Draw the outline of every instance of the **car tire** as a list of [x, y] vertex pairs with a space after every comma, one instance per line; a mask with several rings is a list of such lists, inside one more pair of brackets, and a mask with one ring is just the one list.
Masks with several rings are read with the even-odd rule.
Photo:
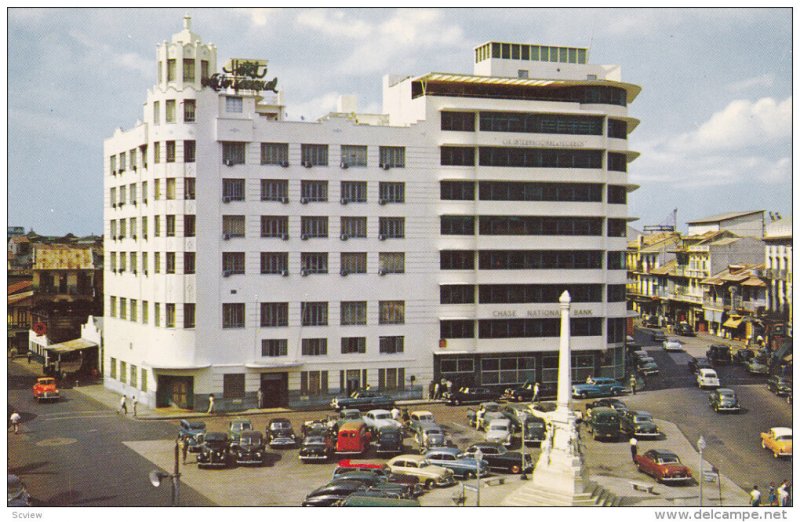
[[456, 406], [460, 406], [461, 403], [460, 400], [456, 399], [453, 402], [453, 404]]
[[764, 441], [762, 439], [761, 444], [762, 449], [766, 449], [766, 445]]
[[588, 396], [586, 392], [581, 392], [579, 395], [580, 398], [582, 399], [586, 399]]
[[517, 395], [516, 400], [517, 402], [521, 402], [525, 399], [521, 396], [522, 395], [518, 396]]
[[620, 393], [621, 392], [617, 389], [612, 389], [612, 396], [618, 396]]
[[432, 490], [435, 486], [435, 481], [432, 479], [427, 479], [424, 484], [430, 490]]
[[467, 480], [468, 480], [472, 479], [476, 477], [476, 473], [471, 471], [466, 471], [464, 475], [464, 479]]
[[511, 466], [510, 470], [512, 474], [519, 474], [521, 471], [521, 467], [518, 465], [516, 464]]

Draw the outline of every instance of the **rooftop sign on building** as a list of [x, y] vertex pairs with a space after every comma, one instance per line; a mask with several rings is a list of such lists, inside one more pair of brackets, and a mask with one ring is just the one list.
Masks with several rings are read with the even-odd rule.
[[277, 77], [269, 81], [263, 80], [267, 73], [267, 60], [234, 58], [229, 60], [222, 69], [224, 74], [216, 73], [202, 80], [202, 85], [210, 87], [216, 91], [231, 88], [237, 91], [241, 90], [264, 91], [270, 90], [277, 93]]

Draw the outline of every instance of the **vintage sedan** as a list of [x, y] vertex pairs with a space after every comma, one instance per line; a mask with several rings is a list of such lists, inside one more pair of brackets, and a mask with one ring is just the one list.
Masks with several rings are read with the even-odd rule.
[[233, 443], [237, 442], [241, 433], [247, 430], [252, 430], [254, 429], [252, 421], [248, 419], [235, 419], [229, 422], [228, 434], [229, 440]]
[[652, 449], [642, 454], [638, 454], [633, 458], [638, 471], [652, 476], [656, 481], [667, 484], [679, 482], [689, 482], [692, 478], [692, 474], [688, 467], [682, 464], [676, 454], [668, 450], [660, 449]]
[[364, 416], [363, 414], [363, 420], [371, 430], [376, 430], [385, 426], [392, 426], [398, 428], [402, 428], [402, 424], [400, 421], [393, 419], [390, 411], [382, 409], [369, 410]]
[[213, 467], [228, 467], [232, 460], [230, 452], [228, 435], [221, 432], [207, 432], [204, 438], [204, 442], [197, 457], [198, 468]]
[[621, 415], [628, 411], [628, 407], [622, 400], [613, 398], [603, 398], [589, 403], [585, 406], [586, 416], [586, 420], [590, 420], [592, 409], [597, 408], [611, 408], [617, 411]]
[[361, 459], [344, 459], [339, 462], [333, 473], [332, 479], [340, 478], [344, 474], [356, 472], [367, 472], [384, 477], [390, 482], [407, 484], [414, 488], [415, 494], [423, 494], [423, 488], [417, 476], [393, 473], [389, 467], [385, 462], [379, 460]]
[[706, 352], [706, 357], [715, 364], [725, 365], [732, 362], [731, 347], [725, 344], [711, 344]]
[[695, 332], [689, 324], [685, 322], [682, 322], [675, 326], [675, 334], [682, 336], [687, 336], [692, 337], [697, 336]]
[[643, 358], [638, 361], [636, 366], [637, 372], [645, 376], [650, 375], [654, 375], [659, 373], [659, 368], [654, 358], [648, 357], [647, 358]]
[[362, 483], [372, 490], [377, 489], [393, 494], [400, 498], [412, 498], [417, 495], [414, 485], [401, 482], [394, 482], [389, 480], [388, 475], [372, 473], [368, 470], [352, 470], [345, 473], [340, 474], [333, 480], [349, 480], [358, 481]]
[[709, 359], [705, 357], [697, 357], [689, 356], [687, 366], [690, 372], [696, 374], [702, 369], [713, 369], [713, 365]]
[[410, 413], [409, 419], [407, 423], [407, 427], [411, 432], [416, 433], [417, 429], [420, 424], [435, 424], [435, 420], [433, 414], [429, 411], [424, 410], [420, 411], [414, 411]]
[[667, 338], [664, 332], [660, 330], [659, 330], [652, 332], [652, 338], [653, 342], [658, 343], [665, 341]]
[[482, 401], [492, 400], [497, 398], [497, 393], [487, 388], [477, 387], [463, 387], [458, 390], [451, 392], [445, 392], [443, 396], [449, 405], [453, 405], [457, 406], [462, 404], [473, 403], [478, 403]]
[[206, 431], [206, 426], [204, 422], [200, 421], [192, 421], [185, 419], [179, 421], [178, 431], [179, 437], [181, 437], [188, 446], [188, 452], [192, 453], [196, 453], [200, 451]]
[[332, 399], [330, 404], [333, 409], [337, 411], [347, 408], [363, 410], [382, 409], [389, 409], [393, 407], [395, 403], [394, 399], [388, 395], [384, 395], [368, 390], [364, 389], [355, 391], [348, 397], [339, 397]]
[[768, 364], [766, 360], [760, 357], [754, 357], [745, 363], [745, 367], [748, 373], [755, 375], [769, 375], [769, 368]]
[[789, 396], [792, 392], [792, 380], [793, 379], [777, 375], [771, 375], [767, 381], [767, 388], [772, 392], [779, 396]]
[[433, 447], [440, 447], [448, 445], [444, 429], [439, 425], [432, 423], [423, 423], [417, 425], [414, 437], [416, 443], [418, 444], [420, 453], [423, 453]]
[[718, 388], [710, 393], [708, 397], [709, 403], [713, 410], [718, 413], [721, 412], [740, 412], [741, 408], [735, 392], [731, 389], [725, 388]]
[[395, 426], [387, 425], [377, 429], [372, 444], [375, 448], [377, 455], [394, 454], [399, 454], [403, 452], [403, 433], [402, 429]]
[[[506, 388], [501, 398], [509, 401], [520, 402], [533, 400], [534, 392], [534, 383], [527, 381], [520, 386], [513, 388]], [[542, 392], [540, 384], [540, 397]]]
[[588, 378], [586, 383], [572, 385], [572, 394], [573, 398], [584, 398], [610, 396], [614, 396], [623, 394], [625, 387], [613, 378], [601, 377]]
[[232, 443], [230, 449], [236, 464], [250, 464], [263, 465], [266, 455], [264, 438], [261, 432], [253, 430], [245, 430], [240, 435], [238, 442]]
[[52, 377], [38, 377], [32, 388], [33, 397], [37, 402], [46, 401], [56, 401], [60, 399], [61, 395], [56, 383], [56, 379]]
[[715, 388], [720, 386], [720, 382], [717, 373], [712, 369], [700, 369], [697, 374], [696, 379], [698, 387], [702, 389], [705, 388]]
[[448, 486], [454, 483], [454, 474], [452, 470], [434, 465], [423, 455], [415, 455], [408, 454], [395, 457], [386, 462], [392, 473], [416, 476], [427, 488]]
[[[432, 464], [437, 465], [452, 470], [456, 477], [469, 479], [476, 476], [479, 468], [478, 463], [474, 457], [463, 454], [458, 448], [443, 447], [429, 449], [424, 455]], [[480, 475], [483, 476], [487, 475], [489, 471], [489, 466], [487, 461], [481, 459], [480, 466]]]
[[299, 459], [304, 462], [326, 462], [333, 456], [335, 449], [333, 439], [329, 430], [324, 428], [308, 429], [299, 450]]
[[774, 427], [765, 433], [761, 433], [761, 447], [770, 450], [775, 458], [782, 457], [792, 457], [792, 429], [785, 427]]
[[684, 351], [684, 345], [677, 339], [673, 338], [669, 338], [664, 340], [662, 344], [664, 350], [668, 352], [671, 351]]
[[500, 443], [506, 446], [510, 446], [512, 437], [512, 428], [510, 420], [504, 418], [502, 419], [496, 419], [489, 422], [485, 436], [486, 441]]
[[739, 348], [733, 355], [732, 362], [739, 364], [745, 364], [754, 357], [755, 357], [755, 353], [751, 350], [746, 348]]
[[275, 418], [270, 420], [266, 430], [270, 447], [281, 447], [279, 448], [294, 447], [297, 443], [297, 437], [293, 430], [291, 423], [287, 418]]
[[335, 503], [344, 500], [350, 495], [359, 492], [366, 492], [369, 488], [364, 484], [360, 482], [351, 480], [334, 480], [327, 484], [314, 490], [307, 495], [301, 505], [304, 506], [331, 506]]
[[482, 425], [486, 419], [485, 418], [486, 413], [495, 412], [501, 412], [502, 408], [499, 403], [492, 401], [488, 401], [480, 404], [477, 411], [469, 408], [466, 413], [469, 425], [482, 430]]
[[472, 445], [465, 450], [463, 454], [474, 457], [478, 448], [482, 453], [482, 460], [488, 462], [489, 468], [492, 470], [515, 474], [532, 472], [533, 466], [533, 461], [530, 455], [517, 451], [511, 451], [501, 444], [489, 442], [479, 442]]
[[660, 436], [660, 431], [652, 416], [649, 412], [636, 410], [634, 411], [626, 411], [620, 417], [620, 430], [626, 437], [647, 438], [655, 438]]

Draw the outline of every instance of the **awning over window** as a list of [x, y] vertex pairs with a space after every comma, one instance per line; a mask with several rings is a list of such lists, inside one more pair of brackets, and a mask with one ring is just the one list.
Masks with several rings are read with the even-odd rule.
[[730, 317], [723, 325], [724, 327], [729, 328], [735, 329], [739, 327], [739, 326], [743, 320], [743, 318], [739, 317]]
[[54, 353], [67, 353], [86, 349], [99, 346], [95, 343], [84, 339], [74, 339], [66, 342], [54, 344], [47, 347], [45, 349]]

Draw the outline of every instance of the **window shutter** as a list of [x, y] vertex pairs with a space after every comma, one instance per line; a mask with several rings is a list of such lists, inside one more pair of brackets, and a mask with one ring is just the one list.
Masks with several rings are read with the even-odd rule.
[[344, 370], [340, 370], [340, 391], [344, 392], [346, 390], [345, 381], [345, 372]]
[[378, 370], [379, 382], [378, 386], [382, 391], [385, 387], [385, 369], [380, 369]]
[[308, 394], [308, 372], [301, 372], [300, 394], [304, 396]]
[[327, 370], [323, 370], [322, 372], [321, 370], [321, 393], [327, 394], [328, 392], [328, 372]]
[[362, 384], [362, 388], [366, 388], [368, 382], [367, 377], [367, 369], [362, 369], [362, 380], [361, 378]]
[[398, 368], [397, 381], [398, 379], [397, 387], [398, 389], [402, 390], [406, 389], [404, 388], [405, 378], [405, 368]]

